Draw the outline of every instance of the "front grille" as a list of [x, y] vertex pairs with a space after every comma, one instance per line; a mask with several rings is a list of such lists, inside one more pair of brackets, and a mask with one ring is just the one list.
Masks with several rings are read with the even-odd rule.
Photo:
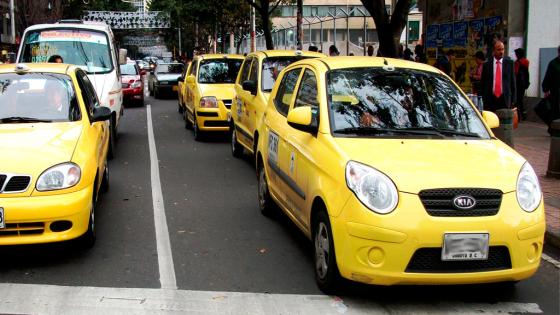
[[204, 121], [204, 126], [207, 127], [229, 127], [229, 125], [228, 121], [223, 121], [219, 120], [221, 121]]
[[[426, 210], [431, 216], [446, 217], [465, 217], [488, 216], [496, 215], [500, 208], [503, 192], [497, 189], [473, 188], [451, 188], [447, 189], [435, 189], [423, 190], [418, 194]], [[476, 201], [476, 205], [472, 209], [464, 210], [455, 208], [453, 204], [453, 199], [461, 195], [471, 195]]]
[[406, 269], [406, 273], [458, 273], [479, 272], [501, 270], [512, 269], [510, 254], [508, 248], [504, 246], [490, 246], [487, 260], [459, 261], [441, 261], [441, 248], [421, 248], [416, 251], [410, 261]]
[[0, 237], [17, 236], [38, 235], [44, 233], [44, 223], [40, 222], [34, 222], [30, 223], [7, 223], [5, 229], [0, 229]]
[[12, 176], [8, 181], [3, 191], [4, 192], [17, 192], [26, 190], [28, 186], [30, 181], [30, 177], [28, 176]]
[[223, 103], [226, 108], [230, 109], [232, 104], [232, 100], [222, 100]]

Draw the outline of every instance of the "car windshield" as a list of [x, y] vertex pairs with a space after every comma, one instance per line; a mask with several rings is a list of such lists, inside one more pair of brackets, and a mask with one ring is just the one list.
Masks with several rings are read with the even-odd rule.
[[159, 64], [156, 69], [156, 73], [165, 74], [180, 74], [183, 72], [184, 66], [183, 64]]
[[261, 88], [263, 92], [271, 92], [278, 75], [282, 70], [293, 62], [307, 58], [307, 57], [290, 56], [288, 57], [271, 57], [263, 59], [262, 70], [262, 79]]
[[122, 75], [137, 75], [138, 73], [134, 64], [126, 64], [124, 65], [120, 65], [120, 68]]
[[89, 73], [106, 73], [112, 71], [113, 68], [107, 36], [101, 32], [79, 29], [51, 29], [49, 30], [43, 30], [31, 31], [26, 34], [22, 49], [22, 54], [20, 62], [34, 63], [37, 62], [49, 62], [50, 58], [57, 55], [62, 57], [64, 63], [74, 64], [79, 66]]
[[213, 59], [209, 60], [202, 60], [199, 69], [198, 82], [206, 84], [233, 83], [235, 82], [236, 78], [242, 62], [242, 60], [238, 59]]
[[333, 135], [341, 134], [359, 136], [398, 135], [408, 134], [413, 135], [462, 136], [468, 137], [489, 139], [489, 134], [475, 110], [453, 83], [443, 76], [429, 72], [406, 69], [386, 70], [382, 68], [352, 68], [330, 71], [327, 76], [327, 92]]
[[80, 111], [70, 77], [65, 75], [53, 74], [34, 73], [25, 75], [11, 74], [0, 74], [0, 123], [44, 122], [63, 121], [74, 121], [80, 119]]

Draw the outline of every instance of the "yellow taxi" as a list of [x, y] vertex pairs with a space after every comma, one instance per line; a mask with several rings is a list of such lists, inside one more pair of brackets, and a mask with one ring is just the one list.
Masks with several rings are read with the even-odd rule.
[[186, 91], [184, 101], [185, 108], [184, 113], [185, 127], [189, 129], [193, 128], [195, 140], [199, 141], [204, 132], [213, 131], [229, 131], [230, 111], [231, 105], [234, 94], [234, 85], [238, 72], [243, 61], [243, 56], [239, 55], [232, 55], [206, 54], [195, 57], [188, 69], [184, 81]]
[[266, 215], [277, 204], [313, 242], [316, 280], [323, 292], [333, 292], [340, 277], [369, 284], [457, 284], [499, 282], [510, 283], [530, 277], [539, 266], [545, 228], [543, 199], [537, 176], [529, 163], [511, 148], [494, 137], [491, 129], [500, 125], [496, 115], [490, 112], [479, 113], [454, 82], [437, 69], [423, 64], [392, 59], [357, 57], [335, 57], [298, 61], [282, 71], [274, 87], [259, 130], [260, 136], [257, 148], [258, 199], [261, 211]]
[[271, 92], [278, 75], [285, 67], [294, 62], [302, 59], [326, 57], [326, 55], [317, 52], [286, 50], [268, 50], [255, 52], [250, 54], [245, 58], [235, 84], [235, 95], [231, 109], [231, 147], [233, 156], [238, 157], [242, 155], [244, 147], [252, 154], [254, 153], [254, 143], [257, 143], [258, 135], [256, 124], [261, 120]]
[[181, 75], [178, 79], [178, 90], [177, 94], [178, 98], [178, 113], [183, 114], [185, 106], [184, 104], [184, 100], [186, 96], [186, 90], [185, 79], [188, 72], [189, 71], [190, 63], [186, 64]]
[[99, 192], [107, 190], [109, 186], [109, 171], [107, 163], [109, 132], [108, 120], [111, 116], [111, 109], [101, 106], [86, 72], [75, 66], [64, 64], [37, 64], [0, 65], [0, 153], [0, 230], [0, 245], [11, 245], [56, 242], [78, 238], [83, 246], [92, 247], [95, 241], [95, 205]]

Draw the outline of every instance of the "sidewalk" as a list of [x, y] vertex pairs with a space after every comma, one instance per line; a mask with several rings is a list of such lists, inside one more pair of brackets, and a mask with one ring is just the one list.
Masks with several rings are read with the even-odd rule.
[[545, 242], [560, 249], [560, 179], [549, 178], [545, 176], [548, 166], [548, 161], [550, 145], [550, 137], [547, 131], [547, 127], [544, 123], [540, 123], [528, 121], [522, 121], [514, 132], [514, 146], [515, 150], [527, 159], [534, 169], [539, 178], [544, 197], [547, 228], [545, 238]]

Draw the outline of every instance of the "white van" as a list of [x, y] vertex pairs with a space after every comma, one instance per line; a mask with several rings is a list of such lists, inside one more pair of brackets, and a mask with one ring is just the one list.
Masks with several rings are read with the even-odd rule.
[[26, 63], [49, 62], [53, 56], [61, 56], [64, 63], [77, 65], [86, 71], [90, 80], [94, 86], [101, 105], [110, 108], [113, 114], [110, 123], [111, 127], [109, 156], [113, 158], [115, 154], [114, 147], [116, 142], [120, 118], [123, 113], [123, 97], [119, 64], [126, 64], [126, 50], [122, 49], [118, 50], [115, 41], [114, 36], [109, 26], [104, 23], [75, 20], [68, 20], [50, 24], [39, 24], [28, 27], [24, 32], [19, 49], [17, 59], [17, 63]]

